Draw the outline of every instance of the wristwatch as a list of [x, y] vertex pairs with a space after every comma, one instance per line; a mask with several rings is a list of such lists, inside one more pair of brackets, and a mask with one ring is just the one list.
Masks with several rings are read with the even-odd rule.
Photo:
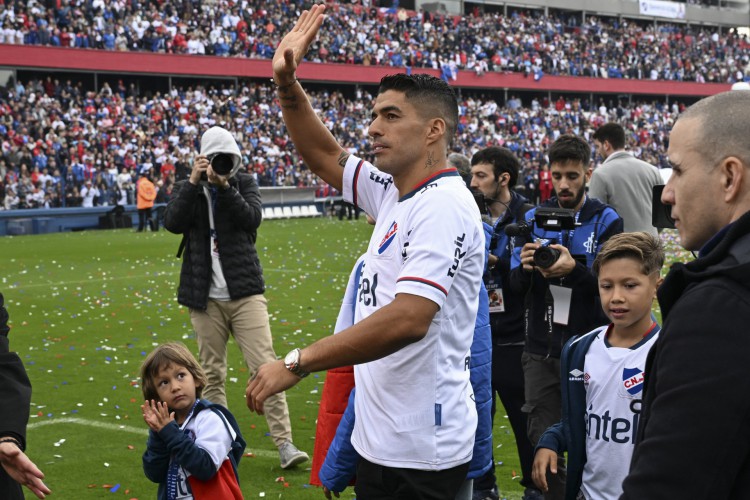
[[309, 375], [309, 372], [304, 371], [301, 369], [300, 362], [301, 352], [299, 348], [295, 348], [286, 355], [284, 359], [285, 366], [290, 372], [299, 377], [303, 378]]

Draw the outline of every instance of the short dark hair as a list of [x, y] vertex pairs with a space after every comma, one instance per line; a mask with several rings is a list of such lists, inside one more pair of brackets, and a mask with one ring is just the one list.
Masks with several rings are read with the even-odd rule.
[[161, 345], [148, 354], [141, 367], [141, 381], [142, 391], [146, 400], [160, 400], [154, 379], [158, 376], [160, 370], [172, 364], [183, 366], [190, 372], [196, 383], [196, 397], [200, 398], [203, 390], [207, 384], [207, 377], [203, 369], [189, 350], [182, 342], [170, 342]]
[[624, 128], [618, 123], [611, 122], [603, 125], [596, 130], [593, 135], [593, 139], [601, 142], [608, 141], [612, 147], [616, 150], [624, 149], [626, 137]]
[[385, 76], [380, 80], [379, 94], [391, 90], [401, 92], [415, 105], [424, 116], [439, 117], [446, 121], [446, 143], [450, 144], [456, 132], [458, 120], [458, 102], [454, 91], [445, 81], [427, 74], [397, 74]]
[[591, 149], [587, 141], [577, 136], [570, 134], [564, 134], [554, 141], [548, 152], [549, 161], [550, 165], [557, 163], [564, 164], [571, 162], [582, 163], [585, 171], [589, 164], [591, 159]]
[[696, 138], [700, 147], [699, 153], [706, 161], [706, 167], [712, 169], [723, 159], [729, 156], [735, 156], [741, 159], [746, 166], [750, 165], [750, 143], [747, 139], [747, 132], [750, 128], [750, 90], [731, 90], [702, 99], [691, 106], [679, 116], [678, 120], [694, 119], [700, 124], [697, 128]]
[[510, 175], [509, 188], [513, 188], [517, 184], [519, 172], [521, 165], [519, 160], [516, 155], [506, 148], [498, 147], [488, 147], [479, 151], [472, 156], [471, 163], [472, 166], [482, 163], [487, 163], [492, 165], [496, 182], [502, 173], [507, 173]]
[[613, 236], [605, 242], [599, 251], [592, 266], [593, 274], [598, 275], [602, 265], [610, 260], [622, 258], [632, 258], [641, 263], [641, 272], [645, 275], [650, 275], [655, 272], [660, 272], [663, 266], [665, 258], [664, 248], [659, 238], [646, 232], [632, 232], [630, 233], [621, 233]]

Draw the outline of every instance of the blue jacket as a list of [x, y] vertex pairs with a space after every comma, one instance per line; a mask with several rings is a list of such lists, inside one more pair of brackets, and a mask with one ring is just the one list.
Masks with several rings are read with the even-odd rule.
[[[149, 480], [158, 483], [157, 499], [162, 500], [167, 500], [167, 476], [172, 454], [184, 469], [188, 470], [194, 477], [202, 481], [208, 481], [218, 472], [208, 452], [197, 446], [191, 438], [180, 429], [176, 422], [172, 421], [157, 433], [150, 429], [146, 449], [142, 458], [144, 473]], [[229, 452], [229, 457], [237, 479], [237, 466], [246, 446], [235, 418], [223, 406], [200, 399], [196, 405], [195, 414], [206, 409], [221, 413], [224, 417], [224, 421], [234, 429], [236, 437]]]
[[[551, 449], [559, 454], [567, 451], [567, 464], [566, 500], [575, 500], [581, 486], [583, 469], [587, 459], [586, 452], [586, 390], [583, 377], [571, 375], [571, 371], [577, 370], [584, 372], [585, 357], [592, 343], [600, 332], [605, 331], [610, 325], [604, 325], [584, 335], [573, 337], [565, 345], [562, 351], [560, 368], [562, 404], [562, 420], [547, 429], [540, 439], [535, 451], [541, 448]], [[657, 326], [650, 332], [649, 337], [659, 333], [661, 327]]]
[[[574, 334], [586, 332], [609, 322], [600, 305], [597, 281], [590, 269], [601, 245], [614, 235], [623, 232], [623, 221], [614, 209], [594, 198], [587, 199], [578, 216], [579, 226], [573, 231], [553, 232], [534, 227], [533, 234], [515, 238], [515, 245], [510, 274], [510, 292], [526, 299], [524, 309], [528, 311], [528, 324], [526, 330], [526, 352], [558, 358], [565, 342]], [[525, 243], [546, 240], [564, 245], [577, 262], [572, 272], [565, 277], [546, 279], [538, 272], [526, 272], [520, 264], [520, 253]], [[551, 337], [545, 313], [547, 294], [550, 284], [563, 286], [572, 290], [568, 326], [553, 324]], [[557, 198], [552, 198], [540, 206], [547, 207], [558, 207]], [[527, 212], [525, 220], [534, 220], [535, 208]]]
[[[491, 415], [492, 397], [491, 377], [492, 373], [492, 335], [489, 322], [489, 303], [486, 289], [482, 281], [480, 288], [480, 298], [472, 344], [470, 350], [470, 381], [472, 385], [478, 418], [473, 454], [467, 479], [471, 479], [483, 476], [493, 465], [492, 450], [492, 419]], [[331, 491], [341, 492], [349, 485], [356, 472], [359, 455], [351, 444], [351, 437], [355, 420], [354, 400], [356, 388], [350, 394], [348, 404], [318, 475], [322, 484]], [[489, 225], [484, 224], [487, 250], [492, 229]], [[485, 252], [485, 265], [487, 258], [487, 252]]]
[[505, 234], [505, 229], [509, 224], [516, 223], [524, 219], [525, 212], [524, 207], [529, 207], [527, 198], [511, 190], [511, 200], [505, 213], [490, 230], [488, 237], [492, 242], [489, 249], [490, 254], [497, 256], [499, 260], [494, 268], [486, 270], [484, 277], [485, 284], [492, 282], [503, 290], [503, 302], [505, 311], [501, 313], [490, 313], [490, 322], [494, 345], [522, 344], [524, 340], [523, 321], [523, 295], [511, 293], [509, 286], [510, 282], [509, 278], [514, 247], [514, 239]]

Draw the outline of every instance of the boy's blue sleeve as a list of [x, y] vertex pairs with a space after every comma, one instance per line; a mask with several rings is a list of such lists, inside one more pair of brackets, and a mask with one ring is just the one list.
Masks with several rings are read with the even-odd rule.
[[163, 440], [152, 430], [150, 430], [146, 450], [143, 455], [142, 459], [144, 472], [147, 478], [152, 482], [159, 483], [166, 481], [170, 458], [170, 453]]
[[562, 421], [558, 422], [547, 429], [541, 437], [535, 449], [535, 453], [540, 448], [545, 448], [550, 449], [559, 454], [567, 451], [567, 442]]
[[329, 490], [333, 492], [341, 492], [348, 486], [355, 475], [360, 456], [351, 444], [351, 437], [355, 420], [354, 400], [356, 388], [351, 391], [347, 407], [337, 428], [336, 434], [329, 448], [328, 452], [319, 472], [319, 478], [322, 484]]
[[210, 454], [204, 449], [195, 444], [191, 437], [181, 431], [176, 422], [172, 421], [159, 431], [159, 436], [164, 442], [169, 453], [174, 455], [175, 460], [186, 470], [199, 480], [206, 481], [212, 478], [217, 473], [217, 468]]

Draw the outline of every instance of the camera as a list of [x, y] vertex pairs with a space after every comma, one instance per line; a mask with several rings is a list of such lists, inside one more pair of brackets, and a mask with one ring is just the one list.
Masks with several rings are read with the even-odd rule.
[[214, 172], [219, 175], [225, 176], [230, 174], [233, 168], [234, 164], [232, 155], [225, 153], [214, 153], [216, 154], [209, 155], [208, 159]]
[[[549, 231], [558, 231], [575, 229], [576, 225], [575, 214], [575, 210], [543, 207], [538, 207], [535, 211], [535, 216], [533, 220], [523, 221], [516, 224], [509, 224], [505, 229], [505, 234], [512, 237], [519, 236], [525, 236], [534, 233], [535, 228], [538, 228]], [[533, 256], [534, 265], [545, 270], [550, 267], [559, 259], [561, 252], [548, 246], [551, 242], [547, 242], [545, 245], [537, 249]]]
[[661, 202], [661, 198], [665, 185], [653, 185], [652, 210], [652, 225], [657, 228], [668, 228], [675, 229], [674, 219], [671, 216], [671, 205], [667, 205]]

